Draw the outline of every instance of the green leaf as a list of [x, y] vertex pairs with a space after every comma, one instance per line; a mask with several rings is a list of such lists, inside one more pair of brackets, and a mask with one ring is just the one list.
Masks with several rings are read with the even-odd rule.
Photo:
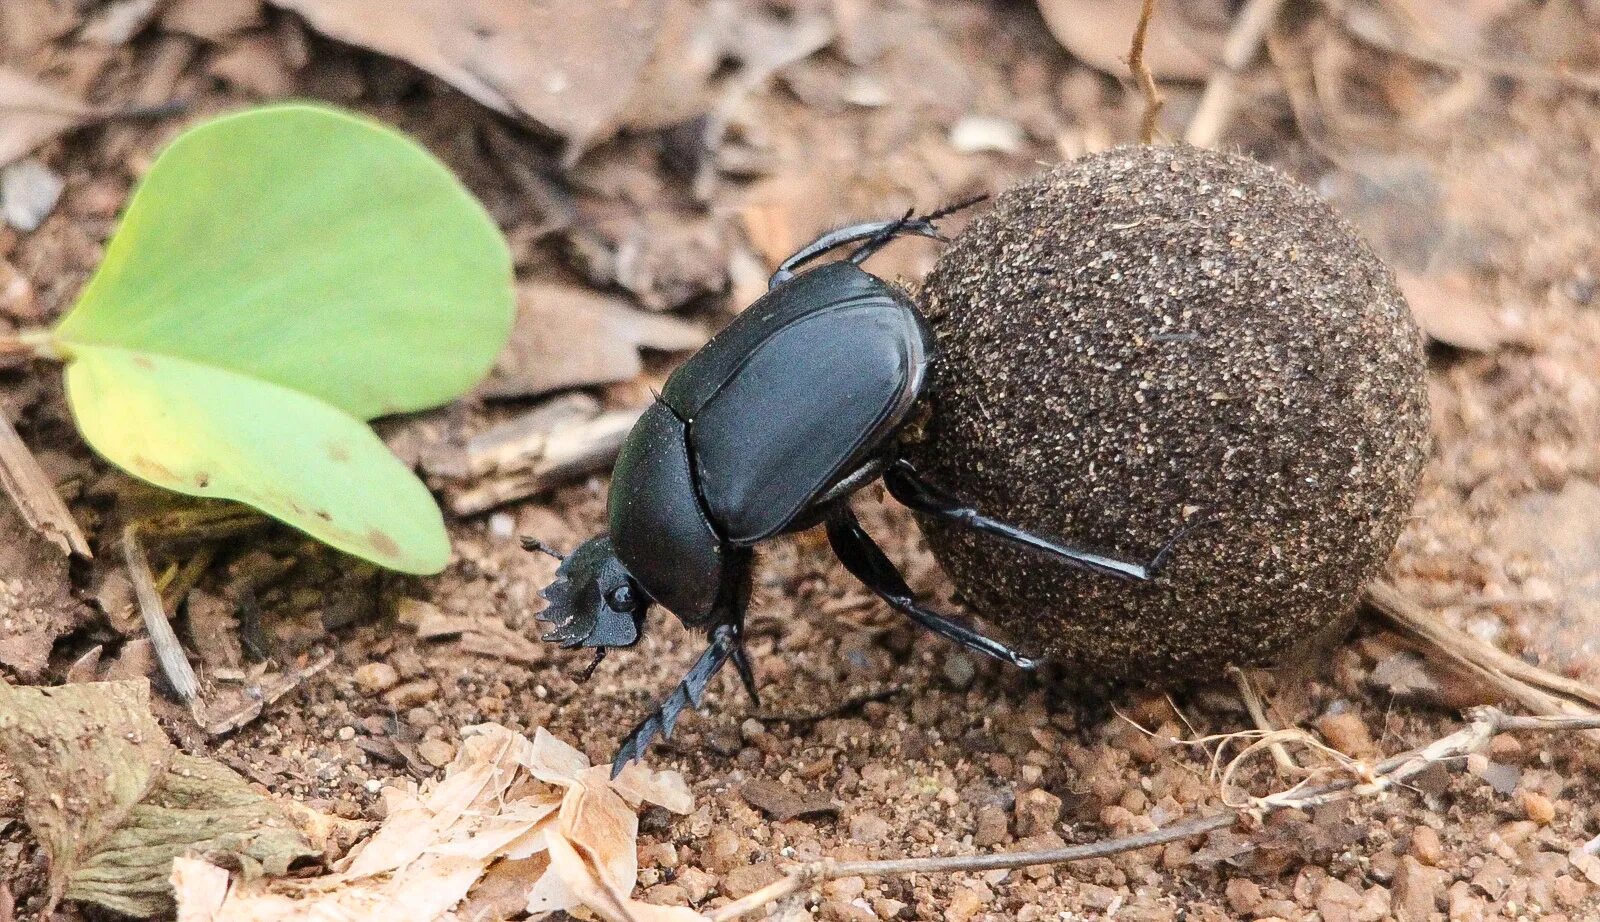
[[427, 489], [362, 421], [313, 397], [278, 385], [185, 359], [100, 346], [80, 346], [66, 372], [67, 394], [83, 436], [109, 459], [132, 474], [177, 492], [243, 501], [342, 550], [399, 571], [422, 574], [440, 571], [448, 561], [449, 546], [440, 511]]
[[412, 141], [369, 120], [325, 108], [291, 103], [214, 119], [182, 135], [161, 154], [135, 193], [98, 271], [56, 333], [57, 344], [70, 355], [81, 345], [97, 344], [188, 358], [308, 393], [363, 419], [435, 406], [462, 394], [482, 378], [506, 340], [515, 314], [511, 262], [503, 237], [480, 205], [441, 163]]
[[225, 116], [184, 133], [161, 154], [136, 192], [100, 267], [70, 314], [54, 329], [51, 346], [67, 360], [68, 400], [85, 438], [105, 457], [128, 472], [181, 493], [241, 500], [336, 547], [397, 570], [436, 573], [448, 560], [448, 541], [437, 505], [421, 483], [360, 420], [434, 406], [458, 396], [482, 378], [507, 339], [515, 310], [510, 254], [496, 225], [449, 171], [416, 143], [367, 119], [316, 106], [291, 103]]

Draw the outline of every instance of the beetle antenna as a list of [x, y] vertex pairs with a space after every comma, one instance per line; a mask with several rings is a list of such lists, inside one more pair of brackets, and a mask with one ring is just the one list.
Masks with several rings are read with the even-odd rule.
[[899, 219], [885, 226], [847, 258], [847, 262], [858, 266], [893, 239], [909, 224], [914, 221], [915, 209], [908, 209], [906, 213]]
[[974, 206], [988, 199], [990, 195], [983, 193], [947, 206], [924, 216], [920, 220], [931, 223], [940, 219]]
[[523, 536], [521, 540], [522, 547], [526, 550], [540, 552], [548, 555], [560, 561], [565, 561], [565, 556], [538, 539], [533, 537]]

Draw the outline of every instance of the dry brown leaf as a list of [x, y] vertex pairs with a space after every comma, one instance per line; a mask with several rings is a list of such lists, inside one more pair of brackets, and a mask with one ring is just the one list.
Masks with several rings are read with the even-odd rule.
[[65, 95], [16, 70], [0, 66], [0, 167], [9, 164], [59, 135], [96, 118], [100, 113], [95, 109]]
[[[1169, 2], [1160, 5], [1150, 24], [1145, 47], [1146, 62], [1154, 78], [1162, 80], [1196, 81], [1205, 79], [1220, 66], [1229, 21], [1226, 4], [1212, 0], [1197, 2]], [[1142, 6], [1131, 0], [1039, 0], [1039, 7], [1053, 36], [1072, 54], [1086, 64], [1120, 79], [1128, 76], [1127, 58]]]
[[521, 0], [271, 0], [275, 5], [297, 12], [316, 30], [334, 38], [400, 58], [443, 79], [482, 104], [506, 114], [528, 118], [567, 138], [576, 152], [606, 137], [616, 126], [655, 47], [667, 0], [548, 0], [536, 4]]
[[1469, 280], [1460, 275], [1431, 276], [1400, 271], [1397, 277], [1405, 297], [1418, 324], [1430, 339], [1461, 349], [1489, 353], [1516, 338], [1499, 317], [1494, 306], [1476, 295]]
[[642, 372], [639, 349], [673, 352], [693, 351], [705, 343], [708, 337], [699, 326], [680, 320], [636, 310], [623, 301], [580, 286], [549, 282], [539, 282], [523, 286], [519, 294], [519, 313], [510, 341], [480, 392], [492, 398], [526, 397], [565, 389], [629, 380]]
[[0, 685], [0, 749], [24, 790], [24, 817], [50, 857], [50, 893], [52, 902], [62, 897], [93, 902], [128, 915], [151, 916], [171, 908], [171, 896], [163, 886], [174, 858], [190, 850], [224, 856], [249, 868], [282, 875], [295, 860], [317, 854], [286, 815], [233, 772], [217, 762], [176, 751], [149, 711], [149, 684], [144, 680], [40, 688]]
[[[335, 918], [381, 918], [388, 922], [428, 922], [474, 918], [494, 907], [545, 913], [586, 905], [603, 916], [635, 886], [637, 875], [637, 817], [624, 795], [686, 811], [693, 805], [681, 776], [635, 768], [613, 786], [606, 766], [591, 767], [582, 753], [540, 729], [532, 740], [495, 724], [466, 730], [464, 742], [442, 780], [419, 790], [412, 786], [385, 789], [388, 817], [373, 838], [353, 852], [339, 872], [323, 877], [225, 885], [225, 872], [199, 864], [177, 864], [174, 875], [182, 922], [283, 922]], [[640, 922], [683, 922], [700, 916], [652, 909], [632, 916]], [[550, 873], [561, 849], [583, 853], [576, 872]]]
[[179, 32], [210, 41], [218, 41], [243, 30], [257, 26], [262, 22], [261, 0], [175, 0], [162, 14], [158, 24], [166, 32]]

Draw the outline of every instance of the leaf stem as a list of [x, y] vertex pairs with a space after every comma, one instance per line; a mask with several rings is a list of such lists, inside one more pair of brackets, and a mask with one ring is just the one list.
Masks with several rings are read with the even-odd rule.
[[68, 356], [61, 348], [53, 330], [44, 328], [22, 330], [10, 335], [0, 335], [0, 354], [28, 353], [32, 358], [49, 360], [61, 362], [67, 360]]

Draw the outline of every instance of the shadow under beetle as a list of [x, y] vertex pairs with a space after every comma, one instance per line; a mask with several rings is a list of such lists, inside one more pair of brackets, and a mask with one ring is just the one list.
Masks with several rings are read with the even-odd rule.
[[[971, 202], [925, 216], [853, 225], [825, 234], [787, 259], [772, 276], [768, 291], [669, 377], [662, 392], [635, 424], [620, 449], [609, 494], [608, 533], [591, 539], [562, 559], [554, 581], [540, 593], [550, 604], [538, 617], [554, 627], [543, 639], [568, 647], [597, 648], [588, 676], [610, 648], [636, 644], [649, 606], [660, 603], [691, 628], [707, 630], [709, 646], [665, 699], [623, 741], [613, 761], [614, 775], [672, 729], [685, 707], [699, 704], [711, 679], [731, 658], [749, 695], [759, 703], [754, 674], [742, 641], [754, 544], [824, 523], [831, 546], [846, 568], [880, 598], [928, 629], [970, 649], [1029, 670], [1037, 662], [919, 603], [896, 568], [860, 524], [849, 505], [850, 495], [881, 476], [891, 496], [917, 512], [1058, 558], [1076, 568], [1127, 580], [1149, 580], [1173, 542], [1145, 566], [1073, 548], [991, 519], [920, 476], [897, 452], [897, 436], [925, 389], [936, 340], [918, 309], [900, 290], [860, 268], [864, 261], [899, 235], [941, 239], [933, 222]], [[830, 251], [860, 243], [848, 257], [800, 272], [802, 267]], [[561, 557], [535, 540], [524, 545]]]

